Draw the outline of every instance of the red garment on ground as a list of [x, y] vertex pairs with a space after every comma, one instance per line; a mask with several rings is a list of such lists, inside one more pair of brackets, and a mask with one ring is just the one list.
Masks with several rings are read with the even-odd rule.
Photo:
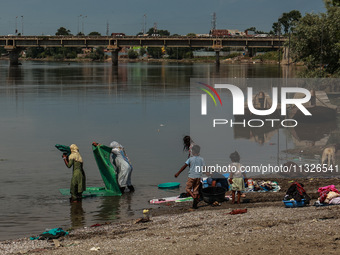
[[240, 214], [247, 213], [247, 209], [237, 209], [233, 210], [230, 212], [226, 214], [236, 215], [234, 214]]

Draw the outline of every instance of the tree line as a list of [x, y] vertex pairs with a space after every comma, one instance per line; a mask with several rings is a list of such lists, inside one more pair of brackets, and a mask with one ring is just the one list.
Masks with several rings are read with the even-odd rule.
[[[27, 49], [26, 54], [26, 58], [51, 58], [55, 60], [73, 59], [77, 58], [78, 54], [82, 54], [82, 48], [76, 47], [59, 47], [43, 48], [39, 47], [35, 48], [33, 47]], [[104, 49], [103, 47], [99, 47], [94, 50], [86, 55], [86, 58], [93, 60], [104, 60], [105, 56]], [[61, 36], [68, 36], [72, 35], [70, 30], [69, 30], [64, 27], [60, 27], [54, 35]], [[100, 33], [95, 31], [88, 34], [90, 36], [100, 36]], [[77, 35], [82, 36], [83, 35], [80, 31]]]
[[[326, 11], [325, 13], [308, 13], [302, 16], [300, 12], [296, 10], [293, 10], [287, 13], [283, 13], [272, 26], [272, 30], [268, 33], [289, 37], [289, 39], [285, 46], [289, 48], [291, 58], [295, 63], [299, 62], [303, 63], [307, 67], [306, 70], [300, 73], [301, 77], [309, 78], [326, 77], [340, 77], [340, 0], [323, 0]], [[250, 31], [254, 31], [258, 32], [255, 27], [247, 29]]]
[[325, 13], [308, 13], [298, 21], [292, 33], [291, 47], [293, 60], [304, 62], [307, 68], [303, 75], [305, 77], [340, 77], [340, 0], [324, 0], [326, 11]]
[[[290, 48], [290, 56], [293, 62], [302, 62], [306, 65], [307, 69], [302, 75], [305, 77], [340, 77], [340, 0], [323, 0], [326, 11], [325, 13], [308, 13], [302, 16], [300, 12], [295, 10], [282, 14], [277, 21], [273, 23], [272, 30], [268, 33], [289, 37], [289, 41], [286, 46]], [[184, 59], [193, 57], [193, 48], [174, 48], [150, 47], [148, 48], [130, 49], [127, 56], [132, 59], [147, 54], [153, 58], [162, 58], [165, 56], [170, 59]], [[26, 56], [32, 58], [46, 58], [50, 57], [57, 60], [62, 59], [69, 59], [76, 58], [78, 54], [82, 52], [82, 48], [68, 48], [61, 47], [57, 48], [28, 48]], [[103, 60], [105, 56], [103, 48], [98, 48], [86, 56], [95, 60]], [[151, 28], [147, 31], [147, 35], [158, 36], [170, 36], [169, 30], [158, 30]], [[60, 26], [55, 35], [72, 35], [70, 30]], [[255, 28], [251, 27], [246, 30], [259, 34], [266, 33]], [[87, 34], [91, 36], [100, 36], [100, 33], [95, 31]], [[0, 47], [0, 53], [3, 54], [7, 51]], [[187, 35], [194, 35], [192, 32]], [[77, 35], [83, 35], [81, 32]], [[227, 51], [230, 49], [222, 49]]]

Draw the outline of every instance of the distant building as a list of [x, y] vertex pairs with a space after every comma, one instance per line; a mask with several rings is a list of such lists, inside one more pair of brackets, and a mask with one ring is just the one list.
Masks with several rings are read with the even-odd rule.
[[212, 29], [209, 34], [210, 36], [215, 37], [223, 37], [240, 36], [246, 36], [246, 33], [244, 32], [242, 32], [236, 29]]
[[226, 29], [214, 29], [210, 30], [210, 31], [209, 35], [213, 37], [224, 37], [231, 36], [230, 32]]
[[90, 48], [82, 48], [82, 54], [88, 54], [92, 52], [92, 49]]
[[236, 29], [230, 29], [228, 30], [232, 37], [233, 36], [246, 36], [246, 33], [238, 30]]
[[77, 58], [86, 58], [92, 51], [92, 49], [90, 48], [82, 48], [82, 53], [77, 54]]

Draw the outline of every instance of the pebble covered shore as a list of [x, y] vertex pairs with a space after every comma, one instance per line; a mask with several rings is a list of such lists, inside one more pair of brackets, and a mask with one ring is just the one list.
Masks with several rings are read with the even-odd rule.
[[[27, 238], [10, 241], [4, 241], [0, 243], [1, 254], [110, 254], [242, 254], [306, 254], [339, 254], [340, 246], [339, 220], [340, 214], [340, 206], [321, 207], [317, 208], [313, 206], [297, 208], [285, 208], [281, 206], [271, 206], [267, 203], [262, 207], [249, 208], [246, 214], [229, 215], [231, 208], [212, 210], [203, 210], [189, 211], [176, 215], [166, 215], [153, 217], [151, 222], [136, 224], [132, 221], [116, 224], [105, 225], [97, 227], [90, 227], [74, 230], [66, 238], [59, 238], [57, 242], [41, 240], [32, 241]], [[190, 203], [186, 203], [189, 209]]]

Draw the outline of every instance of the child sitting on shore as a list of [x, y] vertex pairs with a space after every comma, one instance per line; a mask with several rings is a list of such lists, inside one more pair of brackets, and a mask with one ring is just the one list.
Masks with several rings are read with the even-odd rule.
[[202, 168], [205, 164], [205, 163], [203, 158], [199, 156], [200, 150], [200, 146], [196, 145], [195, 144], [192, 148], [192, 152], [193, 156], [190, 157], [185, 163], [182, 167], [175, 175], [176, 179], [184, 169], [188, 166], [190, 167], [188, 175], [188, 179], [186, 185], [186, 192], [190, 194], [193, 198], [193, 208], [196, 209], [198, 208], [199, 198], [199, 189], [201, 182], [202, 170], [201, 172]]

